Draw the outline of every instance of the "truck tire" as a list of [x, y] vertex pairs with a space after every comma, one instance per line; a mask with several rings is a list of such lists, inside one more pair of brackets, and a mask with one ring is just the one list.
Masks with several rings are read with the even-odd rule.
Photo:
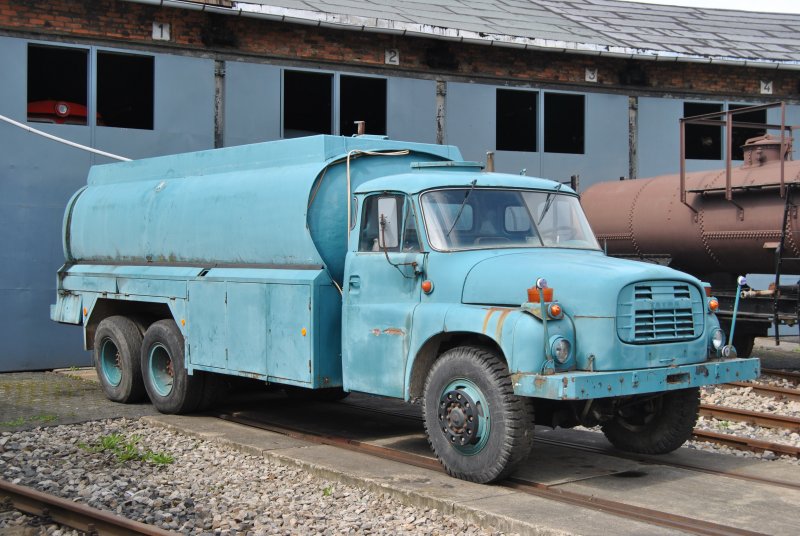
[[624, 451], [644, 454], [665, 454], [678, 448], [690, 438], [698, 417], [700, 400], [699, 387], [665, 392], [661, 395], [633, 397], [623, 402], [617, 409], [613, 418], [600, 426], [606, 438], [617, 448]]
[[139, 356], [141, 351], [142, 337], [141, 333], [133, 321], [123, 316], [111, 316], [101, 321], [95, 334], [94, 340], [93, 357], [95, 368], [103, 390], [109, 400], [122, 403], [130, 403], [142, 401], [146, 395], [139, 364]]
[[155, 322], [147, 330], [143, 339], [141, 355], [141, 368], [146, 390], [155, 408], [162, 413], [175, 414], [191, 413], [197, 409], [203, 393], [203, 378], [199, 375], [188, 375], [185, 365], [184, 338], [174, 321], [170, 319]]
[[737, 357], [742, 358], [746, 358], [751, 356], [754, 345], [755, 335], [748, 333], [743, 333], [740, 335], [737, 330], [734, 334], [734, 339], [732, 342], [737, 352]]
[[345, 399], [350, 393], [339, 387], [312, 389], [288, 385], [284, 385], [283, 388], [288, 398], [300, 402], [334, 402]]
[[491, 350], [466, 346], [452, 349], [444, 353], [432, 366], [425, 383], [423, 403], [425, 429], [432, 449], [448, 473], [454, 477], [480, 483], [489, 483], [505, 478], [529, 455], [533, 442], [534, 423], [532, 402], [526, 398], [516, 396], [513, 391], [508, 370], [503, 361]]
[[228, 378], [219, 374], [208, 372], [196, 372], [195, 375], [199, 375], [202, 380], [202, 394], [196, 409], [199, 411], [205, 411], [213, 408], [216, 404], [220, 403], [222, 399], [229, 391], [229, 387]]

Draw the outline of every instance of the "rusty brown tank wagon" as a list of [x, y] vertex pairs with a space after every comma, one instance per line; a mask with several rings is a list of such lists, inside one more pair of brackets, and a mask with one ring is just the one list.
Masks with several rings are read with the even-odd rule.
[[599, 183], [582, 193], [582, 204], [598, 240], [610, 255], [652, 261], [685, 271], [711, 283], [714, 295], [720, 300], [720, 318], [724, 327], [729, 327], [737, 290], [736, 277], [741, 274], [775, 274], [775, 282], [767, 289], [742, 288], [733, 343], [741, 356], [750, 354], [754, 337], [766, 335], [770, 324], [796, 325], [798, 318], [798, 285], [794, 278], [780, 276], [781, 272], [798, 273], [800, 253], [800, 227], [797, 204], [800, 199], [800, 161], [792, 161], [792, 127], [781, 125], [755, 125], [733, 122], [732, 117], [738, 113], [783, 105], [779, 104], [745, 108], [734, 111], [682, 119], [681, 133], [685, 124], [720, 125], [727, 130], [729, 141], [733, 126], [777, 130], [783, 134], [768, 134], [748, 139], [743, 148], [744, 161], [740, 167], [732, 166], [730, 140], [726, 156], [726, 169], [686, 173], [683, 148], [681, 152], [681, 174], [666, 175], [652, 178]]

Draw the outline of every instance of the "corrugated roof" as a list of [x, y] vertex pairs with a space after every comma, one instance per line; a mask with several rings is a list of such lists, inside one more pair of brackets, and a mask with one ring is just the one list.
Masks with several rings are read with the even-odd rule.
[[[428, 37], [493, 45], [672, 61], [696, 61], [739, 64], [771, 68], [800, 69], [800, 15], [751, 12], [632, 3], [612, 0], [441, 0], [435, 3], [391, 0], [251, 0], [244, 2], [232, 2], [232, 8], [209, 8], [215, 11], [236, 11], [240, 14], [320, 26]], [[167, 0], [163, 4], [186, 4]]]

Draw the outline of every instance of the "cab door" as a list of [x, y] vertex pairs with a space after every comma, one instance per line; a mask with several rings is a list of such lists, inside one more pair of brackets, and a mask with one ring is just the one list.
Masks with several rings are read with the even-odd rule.
[[405, 195], [381, 193], [364, 196], [356, 233], [352, 234], [351, 245], [345, 263], [343, 326], [343, 379], [345, 389], [401, 398], [404, 392], [405, 365], [408, 356], [414, 310], [420, 302], [421, 291], [420, 284], [424, 258], [417, 233], [418, 220], [412, 200]]

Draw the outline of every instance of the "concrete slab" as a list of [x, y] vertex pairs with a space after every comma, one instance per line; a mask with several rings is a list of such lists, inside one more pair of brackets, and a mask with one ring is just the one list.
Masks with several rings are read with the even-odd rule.
[[637, 535], [648, 534], [669, 535], [677, 532], [595, 511], [582, 511], [576, 508], [498, 486], [486, 486], [453, 479], [442, 472], [415, 467], [337, 448], [290, 440], [293, 445], [286, 448], [277, 447], [283, 439], [277, 434], [221, 421], [212, 417], [160, 415], [143, 419], [148, 423], [184, 431], [192, 436], [220, 442], [249, 453], [258, 453], [275, 462], [298, 466], [322, 478], [336, 480], [374, 492], [385, 493], [409, 505], [436, 509], [491, 529], [512, 533], [544, 535], [583, 535], [600, 534]]
[[686, 515], [703, 520], [770, 535], [797, 535], [796, 513], [800, 505], [800, 490], [781, 489], [778, 494], [774, 486], [750, 482], [746, 484], [734, 479], [665, 466], [651, 465], [633, 474], [614, 474], [562, 485], [558, 488], [578, 493], [599, 495], [606, 499], [621, 501], [638, 506], [665, 511], [679, 515]]

